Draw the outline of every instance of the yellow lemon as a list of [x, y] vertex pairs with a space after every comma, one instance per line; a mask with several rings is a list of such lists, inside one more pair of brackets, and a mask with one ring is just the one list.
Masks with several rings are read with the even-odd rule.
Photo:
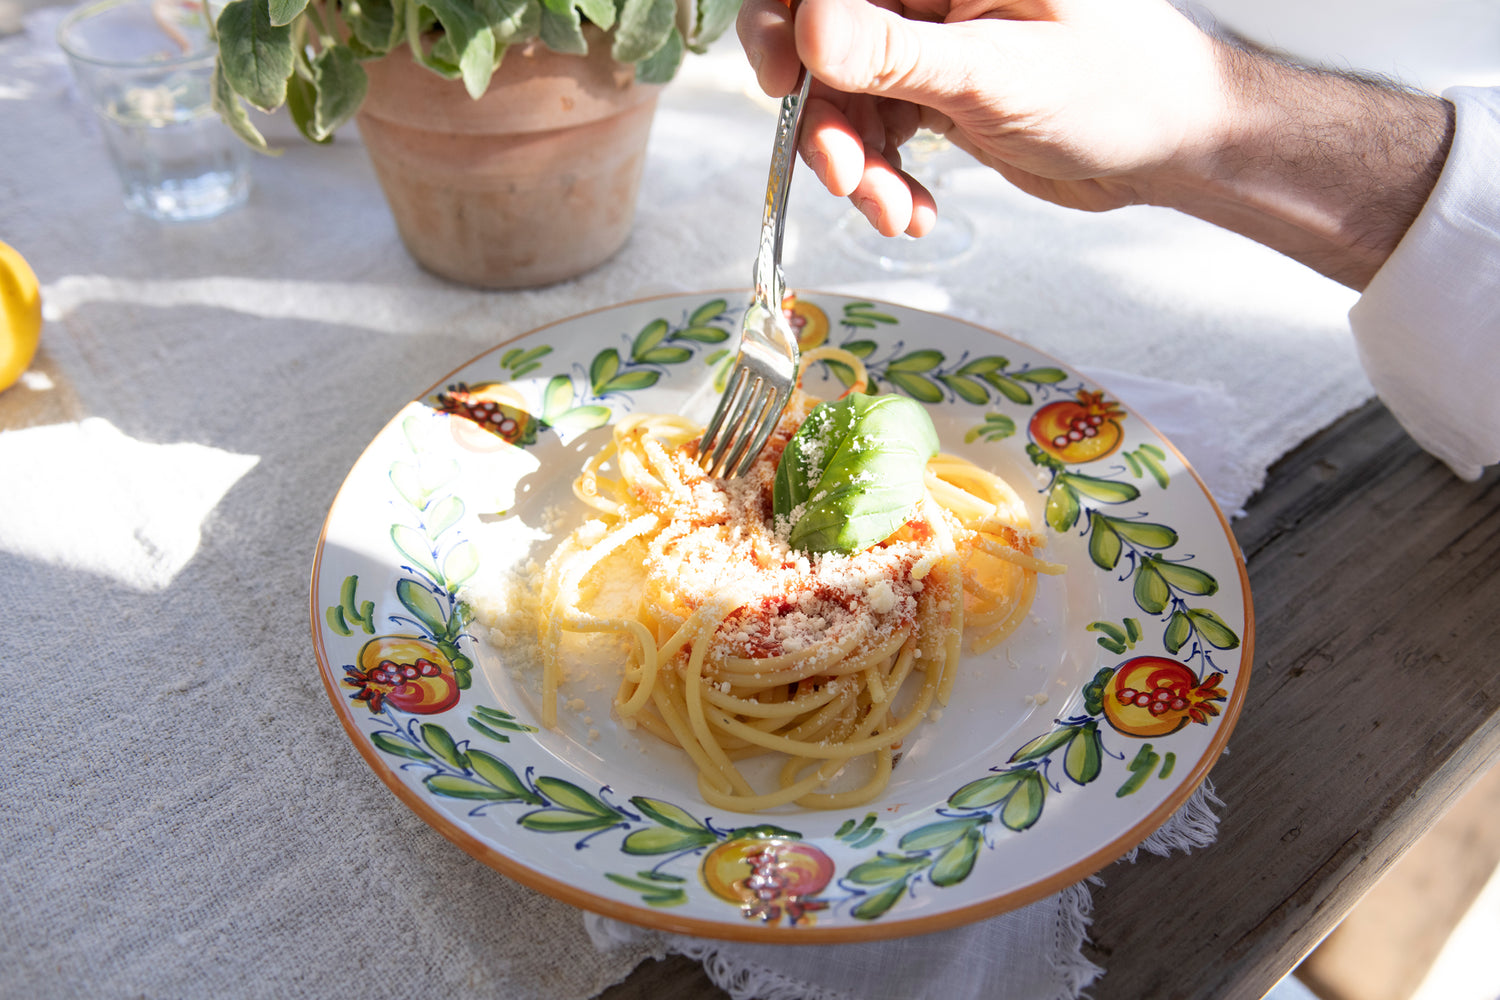
[[12, 385], [28, 367], [36, 351], [42, 324], [42, 316], [39, 286], [35, 273], [20, 253], [7, 244], [0, 242], [0, 392]]

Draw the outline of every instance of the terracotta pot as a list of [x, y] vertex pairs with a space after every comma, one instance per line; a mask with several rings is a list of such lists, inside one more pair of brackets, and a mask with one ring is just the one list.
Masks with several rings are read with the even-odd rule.
[[543, 285], [573, 277], [602, 263], [624, 244], [631, 228], [659, 86], [637, 84], [632, 68], [611, 59], [607, 37], [595, 32], [588, 56], [559, 55], [538, 43], [510, 48], [481, 99], [472, 100], [459, 81], [447, 80], [414, 62], [405, 47], [366, 65], [370, 88], [356, 120], [406, 248], [422, 266], [443, 277], [474, 286], [497, 288]]

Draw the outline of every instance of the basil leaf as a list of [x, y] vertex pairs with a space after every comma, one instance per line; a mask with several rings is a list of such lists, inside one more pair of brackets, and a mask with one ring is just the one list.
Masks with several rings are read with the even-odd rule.
[[925, 464], [939, 450], [938, 436], [923, 405], [902, 396], [853, 393], [843, 399], [816, 406], [788, 444], [779, 463], [773, 487], [773, 505], [777, 518], [794, 518], [788, 542], [796, 549], [811, 552], [855, 552], [884, 540], [912, 516], [924, 493]]

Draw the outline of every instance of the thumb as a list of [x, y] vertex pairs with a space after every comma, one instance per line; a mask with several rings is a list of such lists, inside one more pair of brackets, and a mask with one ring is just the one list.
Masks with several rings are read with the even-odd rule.
[[823, 83], [843, 92], [880, 95], [940, 109], [959, 91], [971, 85], [976, 75], [971, 63], [978, 48], [972, 44], [970, 26], [964, 22], [948, 24], [912, 20], [865, 0], [802, 0], [794, 22], [798, 50], [806, 67]]

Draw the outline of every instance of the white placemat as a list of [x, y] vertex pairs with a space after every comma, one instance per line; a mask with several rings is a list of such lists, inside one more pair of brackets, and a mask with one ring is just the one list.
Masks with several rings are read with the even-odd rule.
[[[501, 295], [456, 288], [420, 272], [402, 251], [356, 136], [255, 161], [250, 205], [211, 223], [166, 228], [125, 214], [96, 127], [73, 94], [44, 12], [0, 45], [0, 238], [22, 249], [42, 278], [48, 318], [41, 352], [26, 381], [0, 395], [0, 652], [14, 692], [0, 738], [7, 760], [0, 904], [16, 918], [0, 941], [0, 981], [18, 996], [403, 998], [438, 991], [453, 998], [591, 997], [664, 945], [650, 940], [598, 951], [577, 912], [514, 884], [453, 848], [385, 790], [346, 740], [323, 693], [307, 636], [306, 577], [324, 513], [352, 460], [401, 404], [491, 344], [568, 315], [662, 290], [742, 288], [748, 283], [772, 122], [731, 42], [694, 61], [662, 100], [636, 229], [624, 252], [602, 270], [554, 288]], [[1352, 295], [1269, 252], [1190, 220], [1147, 209], [1084, 217], [1026, 200], [980, 170], [955, 171], [947, 201], [975, 216], [983, 238], [971, 258], [938, 276], [898, 282], [838, 251], [831, 234], [842, 207], [805, 182], [796, 188], [786, 267], [792, 284], [907, 301], [1002, 330], [1091, 372], [1176, 439], [1170, 421], [1144, 404], [1152, 381], [1191, 401], [1202, 440], [1187, 450], [1231, 511], [1245, 500], [1275, 457], [1368, 396], [1343, 320]], [[1047, 951], [1080, 982], [1094, 972], [1076, 963], [1081, 890], [1040, 916]]]

